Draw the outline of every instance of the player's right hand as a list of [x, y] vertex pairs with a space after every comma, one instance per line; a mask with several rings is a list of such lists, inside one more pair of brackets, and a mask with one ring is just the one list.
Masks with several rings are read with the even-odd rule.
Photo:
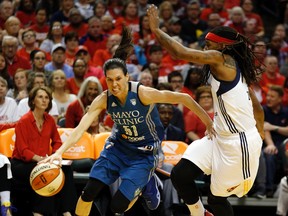
[[38, 162], [38, 164], [41, 163], [55, 163], [57, 165], [61, 166], [62, 160], [62, 154], [60, 154], [56, 151], [55, 153]]
[[153, 31], [159, 28], [159, 23], [160, 21], [158, 13], [158, 8], [153, 4], [152, 4], [148, 7], [147, 12], [147, 13], [149, 20], [150, 29], [153, 33]]

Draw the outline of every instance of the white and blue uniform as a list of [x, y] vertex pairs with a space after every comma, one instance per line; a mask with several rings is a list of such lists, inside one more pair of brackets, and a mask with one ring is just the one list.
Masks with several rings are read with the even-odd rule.
[[262, 140], [256, 128], [256, 122], [254, 118], [253, 111], [252, 101], [249, 96], [249, 89], [242, 75], [238, 66], [236, 76], [233, 81], [221, 81], [212, 76], [211, 83], [214, 108], [214, 124], [217, 135], [211, 140], [205, 137], [190, 144], [183, 157], [193, 162], [208, 175], [211, 174], [211, 191], [213, 195], [218, 196], [226, 197], [234, 194], [241, 197], [247, 193], [251, 188], [256, 177], [262, 144]]
[[121, 177], [122, 182], [119, 189], [130, 201], [140, 194], [142, 189], [147, 183], [158, 164], [158, 153], [164, 134], [164, 130], [156, 107], [154, 104], [148, 105], [143, 105], [139, 98], [138, 94], [139, 82], [129, 82], [129, 89], [125, 104], [121, 104], [117, 98], [108, 91], [107, 92], [107, 111], [114, 122], [114, 124], [111, 135], [107, 140], [104, 149], [91, 170], [90, 177], [98, 179], [108, 185], [112, 184], [116, 180]]

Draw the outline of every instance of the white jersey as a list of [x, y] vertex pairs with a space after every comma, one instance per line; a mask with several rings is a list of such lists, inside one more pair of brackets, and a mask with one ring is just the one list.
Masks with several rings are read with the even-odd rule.
[[239, 69], [237, 69], [236, 77], [232, 82], [220, 81], [211, 76], [211, 81], [214, 110], [214, 125], [217, 135], [211, 139], [204, 137], [191, 143], [182, 157], [189, 160], [195, 164], [206, 174], [211, 176], [211, 183], [210, 187], [212, 194], [216, 196], [227, 197], [233, 194], [241, 197], [248, 193], [252, 186], [256, 177], [261, 149], [262, 145], [262, 141], [256, 127], [256, 122], [254, 118], [252, 102], [250, 98], [247, 84], [241, 74]]
[[[248, 87], [244, 79], [241, 75], [239, 68], [236, 74], [236, 78], [230, 82], [225, 81], [225, 82], [217, 80], [212, 76], [211, 77], [212, 94], [214, 105], [214, 115], [215, 129], [220, 136], [225, 136], [238, 133], [243, 132], [250, 130], [255, 127], [256, 123], [254, 118], [252, 102], [249, 96], [249, 92]], [[247, 94], [243, 94], [244, 91]]]

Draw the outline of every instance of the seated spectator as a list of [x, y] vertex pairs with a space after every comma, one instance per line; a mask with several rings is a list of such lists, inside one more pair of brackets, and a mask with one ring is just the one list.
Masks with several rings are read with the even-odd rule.
[[32, 68], [31, 72], [40, 72], [44, 74], [47, 80], [48, 80], [52, 72], [50, 71], [45, 70], [45, 66], [47, 61], [49, 60], [47, 58], [48, 54], [41, 50], [35, 50], [30, 53], [30, 57], [32, 66]]
[[138, 79], [140, 83], [144, 85], [144, 86], [153, 87], [154, 87], [153, 84], [153, 79], [152, 75], [148, 69], [145, 70], [140, 73], [140, 74]]
[[200, 36], [208, 27], [207, 23], [209, 19], [203, 20], [201, 17], [200, 19], [201, 9], [199, 1], [195, 0], [194, 1], [190, 1], [187, 5], [187, 18], [182, 20], [181, 25], [182, 26], [181, 31], [181, 38], [183, 39], [183, 43], [186, 44], [191, 47], [193, 43], [194, 43], [198, 40]]
[[120, 44], [121, 38], [121, 36], [117, 34], [110, 35], [107, 41], [106, 48], [104, 49], [100, 49], [96, 50], [96, 51], [93, 56], [92, 63], [93, 61], [93, 66], [98, 67], [102, 67], [106, 60], [110, 59], [112, 57], [113, 49], [112, 49], [114, 45]]
[[3, 53], [0, 52], [0, 76], [6, 80], [8, 84], [8, 89], [14, 88], [13, 87], [13, 81], [11, 76], [9, 75], [8, 70], [8, 64], [5, 58]]
[[122, 15], [123, 13], [123, 17], [118, 19], [117, 22], [122, 23], [126, 26], [130, 28], [133, 35], [134, 32], [139, 32], [139, 20], [137, 3], [136, 2], [132, 0], [129, 0], [125, 2], [124, 5]]
[[77, 60], [78, 59], [83, 59], [85, 62], [87, 66], [86, 69], [87, 70], [85, 74], [85, 78], [89, 77], [90, 76], [94, 76], [100, 79], [103, 77], [104, 77], [104, 73], [102, 69], [103, 68], [98, 67], [94, 67], [91, 58], [89, 51], [89, 49], [85, 46], [81, 45], [77, 47], [75, 56]]
[[[184, 142], [186, 137], [185, 132], [181, 129], [171, 124], [170, 121], [172, 120], [174, 111], [174, 106], [171, 104], [163, 104], [163, 103], [157, 105], [158, 110], [160, 118], [161, 121], [164, 128], [164, 139], [162, 140], [182, 141]], [[179, 197], [177, 192], [173, 186], [170, 178], [166, 179], [162, 179], [163, 185], [162, 197], [163, 203], [163, 211], [166, 213], [163, 215], [171, 215], [172, 213], [172, 209], [173, 205], [181, 203], [180, 202]], [[163, 151], [160, 151], [160, 161], [158, 167], [170, 173], [173, 167], [173, 165], [164, 162], [164, 155]]]
[[[206, 127], [200, 119], [195, 113], [189, 111], [184, 118], [185, 122], [185, 129], [187, 137], [190, 143], [205, 136]], [[211, 118], [212, 120], [214, 116], [213, 103], [212, 95], [210, 86], [201, 86], [197, 88], [195, 95], [196, 99], [195, 99], [199, 104], [207, 113]]]
[[16, 101], [12, 98], [11, 97], [7, 97], [6, 94], [8, 90], [8, 86], [7, 82], [4, 78], [0, 77], [0, 118], [0, 123], [9, 123], [14, 122], [16, 121], [17, 105]]
[[101, 49], [105, 49], [106, 47], [107, 40], [110, 35], [108, 35], [102, 32], [101, 23], [100, 19], [94, 16], [88, 20], [88, 28], [87, 32], [84, 36], [80, 38], [80, 44], [83, 45], [88, 48], [89, 53], [91, 57], [92, 58], [93, 58], [95, 51]]
[[159, 6], [159, 12], [160, 24], [162, 27], [163, 31], [167, 32], [169, 28], [170, 22], [170, 20], [174, 17], [173, 14], [174, 13], [172, 3], [169, 1], [163, 1]]
[[76, 32], [79, 37], [79, 39], [85, 35], [88, 29], [88, 27], [87, 23], [85, 23], [81, 14], [77, 8], [71, 8], [69, 12], [69, 24], [64, 26], [63, 29], [64, 36], [67, 32], [73, 31]]
[[51, 54], [53, 52], [51, 52], [54, 45], [60, 43], [65, 47], [65, 42], [64, 38], [62, 25], [61, 22], [57, 21], [54, 21], [50, 26], [47, 36], [47, 37], [42, 43], [41, 42], [40, 49], [46, 52], [47, 53]]
[[36, 13], [35, 15], [36, 2], [32, 0], [20, 0], [19, 6], [16, 11], [15, 16], [20, 20], [23, 27], [23, 28], [27, 28], [31, 26], [31, 25], [35, 23], [35, 19]]
[[273, 85], [278, 85], [284, 87], [285, 77], [279, 73], [278, 61], [276, 56], [268, 56], [266, 57], [265, 58], [264, 63], [266, 67], [265, 66], [265, 70], [262, 74], [262, 77], [259, 83], [263, 91], [267, 94], [267, 92], [270, 86]]
[[21, 24], [20, 20], [16, 17], [14, 16], [10, 16], [6, 21], [4, 27], [5, 27], [3, 31], [3, 35], [7, 35], [15, 37], [18, 39], [20, 45], [22, 45], [22, 41], [21, 36], [24, 29], [21, 28]]
[[256, 34], [257, 37], [263, 37], [265, 33], [265, 31], [262, 18], [261, 17], [259, 14], [255, 13], [253, 9], [254, 9], [253, 2], [252, 0], [242, 0], [241, 2], [240, 0], [240, 5], [242, 8], [245, 14], [246, 20], [247, 22], [251, 20], [255, 27], [255, 28], [253, 33]]
[[22, 34], [22, 40], [23, 44], [22, 48], [18, 49], [17, 53], [16, 54], [24, 58], [30, 62], [30, 54], [33, 50], [40, 49], [37, 47], [36, 40], [36, 34], [33, 30], [29, 29], [28, 30], [24, 30]]
[[[50, 147], [53, 154], [62, 144], [54, 119], [48, 113], [52, 106], [52, 96], [50, 90], [46, 87], [37, 87], [31, 90], [28, 103], [31, 110], [23, 116], [18, 122], [15, 128], [16, 139], [11, 162], [12, 168], [13, 178], [17, 181], [21, 182], [31, 195], [31, 210], [34, 215], [52, 215], [58, 212], [66, 216], [72, 216], [72, 212], [74, 211], [76, 203], [76, 191], [73, 182], [73, 175], [71, 166], [62, 166], [62, 169], [65, 175], [65, 181], [63, 187], [59, 193], [51, 197], [45, 197], [37, 194], [31, 187], [29, 181], [31, 172], [38, 162], [42, 160], [47, 156], [50, 155]], [[55, 201], [59, 203], [59, 205], [55, 205]]]
[[58, 10], [52, 14], [50, 21], [50, 25], [52, 25], [55, 21], [59, 22], [62, 26], [70, 24], [69, 23], [69, 15], [70, 9], [74, 7], [74, 0], [60, 0], [60, 5], [59, 10]]
[[[30, 94], [30, 92], [33, 88], [38, 86], [39, 87], [48, 86], [47, 81], [47, 80], [44, 74], [40, 72], [29, 73], [27, 87], [28, 94]], [[28, 99], [27, 97], [25, 98], [23, 98], [19, 103], [17, 107], [17, 112], [16, 117], [17, 121], [19, 119], [28, 112], [29, 112], [29, 108]], [[54, 118], [55, 122], [56, 124], [58, 119], [59, 114], [58, 112], [57, 105], [53, 100], [52, 102], [52, 107], [49, 113]]]
[[158, 66], [159, 70], [158, 78], [158, 82], [167, 82], [168, 78], [168, 74], [172, 72], [173, 70], [173, 65], [169, 63], [166, 62], [165, 64], [163, 61], [163, 57], [164, 55], [162, 47], [159, 45], [152, 45], [149, 51], [148, 64], [154, 63]]
[[49, 31], [49, 26], [47, 23], [48, 14], [47, 9], [42, 7], [38, 7], [35, 12], [36, 14], [35, 20], [35, 24], [32, 25], [28, 28], [34, 31], [36, 35], [36, 41], [37, 47], [40, 47], [41, 43], [45, 40]]
[[104, 35], [108, 37], [109, 36], [113, 34], [121, 34], [122, 30], [120, 29], [116, 29], [114, 24], [113, 21], [113, 17], [110, 15], [104, 15], [100, 18], [101, 22], [101, 28]]
[[80, 88], [78, 95], [77, 94], [78, 99], [71, 103], [68, 107], [66, 113], [66, 120], [65, 122], [66, 128], [75, 128], [79, 123], [85, 112], [86, 107], [91, 104], [94, 99], [100, 94], [102, 93], [102, 87], [99, 81], [96, 77], [89, 77], [85, 79]]
[[65, 73], [61, 70], [55, 70], [50, 77], [49, 84], [52, 91], [52, 94], [53, 100], [57, 105], [59, 115], [58, 117], [59, 121], [61, 118], [65, 118], [66, 111], [70, 103], [77, 99], [76, 95], [75, 94], [71, 94], [67, 91], [66, 86], [66, 78]]
[[234, 29], [238, 32], [242, 34], [244, 34], [244, 30], [245, 14], [242, 8], [238, 6], [236, 6], [232, 8], [230, 12], [229, 19], [222, 25], [230, 27]]
[[60, 43], [54, 45], [51, 51], [52, 55], [52, 61], [45, 65], [44, 69], [48, 71], [54, 71], [58, 69], [59, 69], [63, 70], [67, 78], [73, 77], [74, 75], [72, 68], [72, 67], [65, 63], [65, 59], [66, 57], [65, 52], [66, 50], [64, 46]]
[[17, 56], [16, 54], [19, 43], [17, 38], [12, 36], [7, 36], [7, 35], [3, 37], [2, 44], [2, 48], [3, 54], [6, 60], [8, 68], [8, 72], [11, 77], [13, 77], [17, 69], [21, 68], [23, 69], [27, 69], [27, 70], [31, 69], [31, 65], [28, 60], [20, 56]]
[[288, 108], [282, 105], [282, 99], [284, 94], [283, 87], [274, 85], [270, 85], [267, 95], [267, 102], [265, 106], [263, 106], [265, 119], [264, 130], [265, 128], [265, 136], [264, 140], [265, 146], [263, 150], [266, 163], [266, 171], [267, 175], [266, 182], [266, 193], [267, 197], [273, 197], [276, 187], [280, 181], [279, 177], [281, 178], [284, 174], [284, 166], [283, 155], [285, 151], [282, 144], [287, 137], [288, 115]]
[[17, 70], [13, 78], [14, 86], [14, 88], [8, 90], [7, 95], [5, 96], [13, 98], [16, 102], [18, 104], [21, 99], [28, 97], [27, 85], [28, 77], [28, 71], [19, 69], [20, 70]]
[[209, 14], [214, 13], [218, 13], [220, 15], [221, 19], [221, 23], [222, 25], [229, 19], [228, 17], [228, 13], [225, 7], [224, 6], [225, 1], [223, 0], [211, 0], [209, 7], [204, 8], [201, 12], [200, 18], [205, 21], [209, 20], [208, 19]]
[[182, 74], [178, 71], [172, 71], [168, 76], [168, 81], [171, 85], [173, 91], [178, 92], [182, 92], [183, 86], [183, 78]]
[[84, 19], [85, 21], [89, 21], [87, 20], [92, 17], [94, 13], [92, 3], [91, 5], [91, 1], [87, 0], [77, 0], [79, 1], [75, 2], [75, 7], [77, 8]]
[[67, 34], [65, 36], [65, 41], [66, 53], [65, 51], [66, 56], [65, 63], [69, 65], [69, 66], [73, 66], [72, 65], [75, 59], [75, 55], [77, 50], [77, 48], [79, 45], [79, 38], [76, 32], [72, 31], [71, 32], [67, 32]]
[[87, 71], [87, 66], [86, 62], [82, 59], [76, 59], [73, 64], [72, 67], [73, 67], [74, 77], [68, 78], [67, 81], [67, 88], [71, 94], [73, 94], [77, 95], [81, 86], [84, 81], [84, 78]]
[[6, 27], [4, 26], [7, 19], [13, 15], [14, 11], [14, 7], [12, 2], [10, 1], [1, 1], [0, 6], [0, 28], [3, 29]]

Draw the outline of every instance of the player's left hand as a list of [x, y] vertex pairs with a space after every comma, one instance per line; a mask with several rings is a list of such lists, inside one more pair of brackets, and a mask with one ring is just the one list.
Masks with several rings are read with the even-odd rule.
[[152, 32], [159, 28], [159, 22], [158, 9], [154, 4], [153, 4], [149, 6], [147, 10], [147, 13], [149, 20], [150, 29]]
[[216, 132], [214, 128], [214, 127], [213, 123], [210, 123], [210, 124], [206, 126], [206, 128], [205, 135], [209, 138], [207, 139], [211, 139], [216, 136], [217, 133]]

